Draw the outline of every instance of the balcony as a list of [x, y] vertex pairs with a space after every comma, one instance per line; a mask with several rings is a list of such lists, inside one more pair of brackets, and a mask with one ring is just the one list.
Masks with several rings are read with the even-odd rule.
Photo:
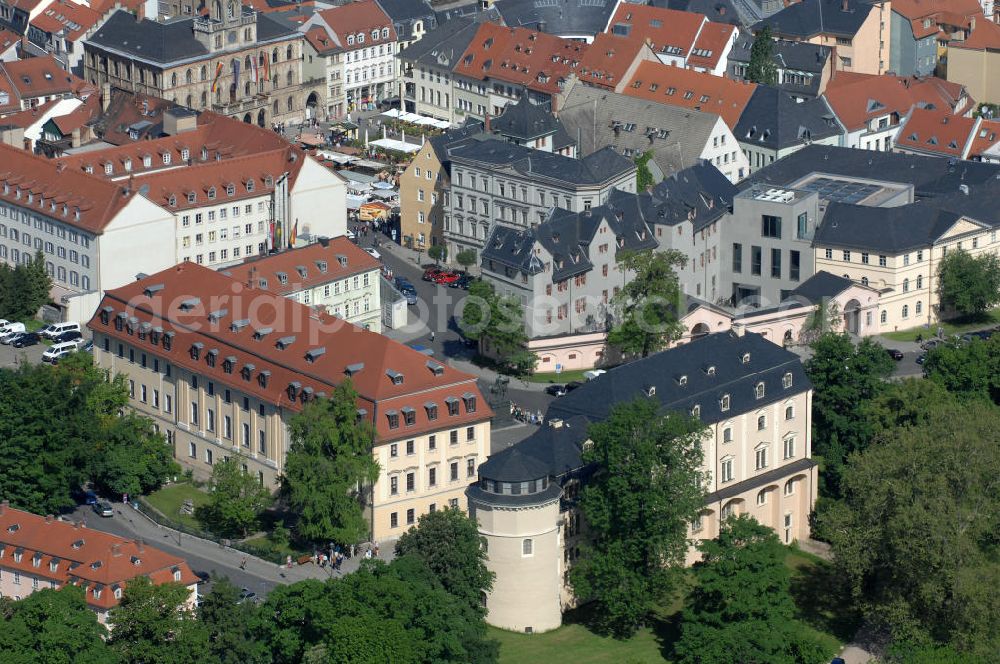
[[268, 99], [266, 95], [257, 94], [252, 97], [220, 103], [212, 103], [212, 110], [223, 115], [235, 115], [240, 113], [244, 113], [256, 110], [266, 106]]

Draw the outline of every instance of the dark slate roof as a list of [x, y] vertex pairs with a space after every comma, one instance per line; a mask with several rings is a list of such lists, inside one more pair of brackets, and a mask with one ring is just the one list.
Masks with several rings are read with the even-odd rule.
[[756, 22], [760, 17], [753, 2], [743, 2], [739, 0], [651, 0], [648, 4], [659, 7], [664, 7], [676, 10], [704, 14], [710, 21], [737, 25], [748, 26]]
[[[115, 50], [146, 61], [165, 64], [206, 55], [208, 51], [194, 36], [192, 19], [182, 19], [162, 23], [146, 19], [139, 20], [128, 11], [118, 10], [86, 41], [96, 46]], [[284, 24], [265, 13], [257, 13], [257, 36], [259, 43], [295, 34], [295, 28]]]
[[[773, 40], [773, 60], [778, 68], [788, 71], [803, 72], [813, 74], [808, 84], [784, 82], [777, 86], [788, 92], [803, 96], [815, 97], [819, 95], [823, 70], [827, 65], [832, 53], [831, 47], [790, 40]], [[742, 32], [730, 52], [729, 63], [749, 63], [753, 40], [753, 36]]]
[[501, 16], [495, 7], [491, 7], [485, 10], [481, 9], [479, 1], [448, 8], [436, 12], [437, 20], [438, 25], [442, 25], [449, 21], [462, 17], [470, 18], [477, 23], [490, 22], [502, 24]]
[[479, 477], [510, 482], [537, 479], [546, 476], [558, 477], [583, 467], [582, 446], [588, 437], [588, 420], [580, 415], [567, 419], [558, 427], [545, 425], [520, 442], [492, 456], [479, 467]]
[[561, 124], [552, 114], [548, 108], [532, 103], [525, 94], [515, 104], [507, 104], [501, 115], [491, 120], [491, 131], [502, 136], [513, 138], [526, 142], [537, 138], [554, 134], [559, 130]]
[[809, 38], [822, 33], [854, 37], [872, 10], [872, 0], [847, 0], [848, 11], [843, 11], [843, 0], [802, 0], [787, 6], [782, 10], [753, 26], [754, 33], [763, 28], [764, 24], [769, 24], [775, 35], [786, 35], [803, 38]]
[[482, 122], [472, 119], [467, 119], [466, 123], [459, 127], [450, 129], [443, 133], [432, 137], [428, 139], [438, 159], [450, 174], [450, 149], [456, 149], [460, 146], [467, 144], [482, 136], [483, 126]]
[[817, 303], [829, 298], [833, 298], [855, 284], [849, 279], [823, 271], [819, 271], [798, 286], [790, 295], [803, 298], [813, 303]]
[[735, 138], [742, 143], [751, 143], [775, 150], [801, 145], [807, 141], [813, 141], [839, 135], [841, 130], [834, 113], [824, 98], [820, 97], [799, 103], [778, 87], [758, 85], [734, 129]]
[[815, 246], [829, 246], [850, 248], [895, 254], [930, 245], [949, 229], [962, 215], [941, 209], [930, 201], [922, 201], [916, 203], [897, 207], [883, 208], [837, 203], [829, 203], [823, 221], [817, 229], [814, 240]]
[[912, 184], [918, 198], [958, 194], [960, 185], [972, 187], [989, 183], [1000, 175], [1000, 165], [928, 156], [919, 156], [893, 152], [872, 151], [812, 144], [756, 171], [738, 185], [741, 191], [756, 184], [766, 185], [787, 186], [812, 173], [871, 178], [889, 182]]
[[288, 20], [289, 16], [287, 12], [262, 13], [258, 11], [257, 16], [257, 42], [265, 42], [275, 39], [279, 39], [294, 35], [297, 31], [298, 25]]
[[[650, 191], [639, 195], [636, 201], [641, 208], [643, 217], [648, 224], [673, 226], [689, 219], [689, 214], [694, 211], [693, 227], [696, 232], [726, 215], [729, 211], [738, 189], [709, 162], [702, 162], [696, 165], [678, 172], [659, 183]], [[626, 194], [622, 192], [612, 192], [610, 200], [623, 206]]]
[[399, 56], [401, 60], [431, 67], [440, 67], [452, 70], [459, 60], [461, 55], [472, 41], [478, 29], [478, 24], [471, 19], [458, 17], [439, 24], [436, 28], [425, 33], [421, 39], [400, 52]]
[[412, 38], [412, 34], [414, 22], [418, 20], [424, 20], [424, 30], [429, 30], [435, 27], [437, 23], [435, 12], [425, 0], [376, 0], [378, 4], [393, 21], [399, 40], [408, 40]]
[[497, 0], [494, 6], [499, 13], [504, 24], [509, 27], [523, 27], [561, 36], [591, 36], [605, 30], [617, 5], [614, 0]]
[[[755, 333], [747, 332], [740, 336], [731, 331], [708, 335], [672, 349], [615, 368], [553, 402], [548, 411], [547, 418], [567, 418], [580, 414], [593, 421], [605, 419], [615, 405], [641, 397], [657, 399], [664, 411], [690, 412], [694, 405], [700, 406], [700, 419], [707, 424], [719, 422], [779, 401], [811, 388], [799, 357]], [[724, 394], [730, 395], [730, 410], [721, 412], [720, 401]], [[757, 400], [754, 387], [761, 382], [765, 384], [765, 397]], [[792, 387], [783, 388], [783, 375], [792, 373]], [[745, 352], [750, 354], [748, 363], [741, 362]], [[678, 380], [685, 375], [688, 381], [682, 387]], [[654, 395], [646, 397], [650, 386], [656, 389]], [[708, 368], [715, 366], [715, 375], [709, 375]]]
[[[618, 199], [610, 200], [603, 205], [579, 212], [555, 208], [544, 222], [530, 229], [516, 229], [496, 224], [481, 253], [483, 261], [493, 261], [529, 274], [538, 274], [544, 267], [532, 249], [537, 242], [553, 257], [552, 282], [557, 282], [588, 272], [594, 268], [590, 255], [593, 241], [602, 222], [606, 222], [618, 241], [623, 243], [615, 249], [616, 255], [623, 251], [639, 251], [657, 248], [657, 243], [652, 232], [645, 222], [637, 206], [621, 205]], [[635, 194], [625, 194], [624, 202], [629, 197], [635, 198]]]
[[452, 160], [460, 158], [498, 167], [507, 166], [527, 177], [542, 177], [563, 182], [572, 185], [591, 185], [603, 183], [635, 169], [634, 163], [607, 147], [580, 159], [545, 152], [514, 144], [498, 139], [492, 139], [450, 150]]

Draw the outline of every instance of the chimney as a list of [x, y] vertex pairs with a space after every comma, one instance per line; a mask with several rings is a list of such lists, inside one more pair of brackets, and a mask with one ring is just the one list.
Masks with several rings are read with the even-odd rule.
[[743, 337], [745, 332], [745, 326], [741, 323], [733, 323], [731, 330], [735, 337]]
[[109, 83], [105, 83], [102, 85], [101, 98], [102, 112], [107, 113], [110, 103], [111, 91], [111, 87]]
[[484, 115], [484, 131], [488, 133], [491, 131], [491, 122], [490, 113], [487, 111]]
[[849, 0], [842, 0], [842, 11], [847, 12], [849, 11]]
[[113, 557], [119, 557], [122, 555], [121, 550], [121, 543], [113, 543], [111, 546], [111, 553]]
[[47, 524], [51, 524], [53, 522], [54, 518], [52, 514], [48, 514], [44, 517], [46, 525]]
[[143, 538], [138, 538], [135, 540], [135, 544], [137, 548], [137, 549], [140, 553], [144, 552], [144, 543], [142, 539]]
[[564, 425], [564, 421], [559, 418], [555, 418], [548, 420], [548, 423], [551, 428], [560, 428]]
[[5, 514], [9, 507], [9, 501], [7, 500], [3, 500], [0, 504], [0, 515]]
[[81, 521], [77, 521], [73, 522], [73, 526], [74, 530], [78, 530], [81, 528], [82, 520]]

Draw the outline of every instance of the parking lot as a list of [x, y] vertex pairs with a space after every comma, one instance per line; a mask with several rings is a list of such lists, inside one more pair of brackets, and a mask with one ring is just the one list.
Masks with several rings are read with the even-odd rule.
[[0, 345], [0, 367], [15, 367], [19, 362], [24, 361], [36, 363], [40, 363], [42, 353], [49, 347], [43, 343], [20, 349], [14, 348], [8, 345]]

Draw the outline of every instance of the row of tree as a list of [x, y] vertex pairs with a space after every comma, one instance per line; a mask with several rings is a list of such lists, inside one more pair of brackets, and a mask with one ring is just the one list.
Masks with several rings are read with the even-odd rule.
[[48, 302], [52, 282], [45, 266], [44, 254], [40, 250], [26, 263], [20, 263], [15, 266], [0, 262], [0, 318], [22, 321], [35, 317], [41, 307]]
[[484, 549], [474, 523], [455, 509], [424, 515], [417, 526], [399, 540], [394, 562], [366, 561], [359, 572], [325, 582], [310, 580], [276, 588], [262, 605], [239, 603], [239, 590], [225, 579], [217, 581], [196, 610], [186, 608], [187, 589], [177, 584], [152, 585], [144, 576], [128, 582], [121, 604], [110, 612], [113, 626], [109, 634], [86, 605], [83, 592], [77, 587], [39, 591], [21, 600], [0, 599], [0, 662], [27, 664], [83, 663], [89, 664], [275, 664], [326, 663], [363, 664], [444, 662], [489, 664], [497, 661], [498, 643], [487, 638], [479, 596], [492, 587], [492, 574], [486, 570]]
[[158, 488], [165, 479], [180, 470], [173, 460], [173, 451], [149, 420], [128, 408], [128, 387], [123, 376], [109, 376], [107, 372], [94, 366], [90, 354], [80, 353], [67, 358], [54, 367], [23, 363], [15, 369], [0, 369], [0, 474], [0, 494], [15, 507], [42, 514], [62, 512], [76, 504], [75, 492], [88, 481], [106, 495], [141, 494]]

